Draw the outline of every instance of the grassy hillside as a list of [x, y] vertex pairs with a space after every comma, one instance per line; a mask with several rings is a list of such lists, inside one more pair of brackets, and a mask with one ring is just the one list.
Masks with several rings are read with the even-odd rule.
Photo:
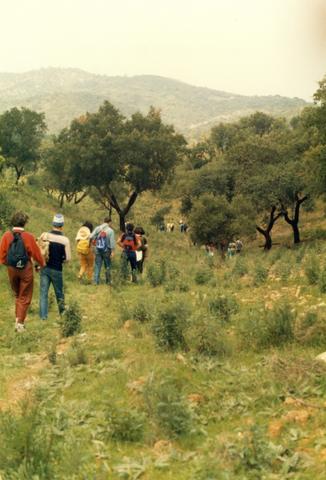
[[104, 100], [109, 100], [127, 116], [139, 110], [145, 114], [151, 105], [161, 109], [164, 121], [174, 124], [176, 128], [191, 137], [195, 137], [208, 130], [215, 124], [222, 121], [233, 121], [258, 110], [278, 116], [290, 117], [299, 113], [306, 104], [302, 99], [277, 96], [244, 96], [201, 87], [197, 87], [172, 79], [150, 75], [145, 75], [130, 77], [113, 77], [102, 75], [96, 75], [76, 69], [63, 69], [49, 68], [18, 74], [0, 73], [0, 112], [15, 106], [24, 106], [45, 113], [50, 132], [56, 132], [62, 128], [68, 126], [71, 120], [87, 111], [95, 112]]
[[[118, 253], [114, 261], [113, 288], [80, 284], [76, 279], [78, 268], [76, 258], [65, 270], [67, 305], [77, 302], [81, 310], [82, 332], [74, 337], [62, 338], [54, 302], [48, 322], [40, 322], [37, 315], [38, 278], [26, 332], [20, 336], [13, 331], [13, 301], [7, 284], [5, 268], [0, 269], [1, 368], [0, 373], [0, 475], [4, 479], [174, 479], [324, 479], [326, 456], [325, 433], [326, 365], [315, 360], [316, 355], [326, 350], [325, 310], [326, 306], [325, 245], [319, 238], [324, 236], [321, 211], [303, 215], [303, 244], [296, 249], [278, 245], [267, 255], [258, 247], [259, 242], [247, 244], [241, 257], [222, 261], [218, 255], [208, 260], [203, 250], [191, 245], [187, 237], [177, 232], [170, 234], [156, 232], [147, 224], [155, 201], [143, 197], [135, 208], [134, 216], [148, 231], [150, 254], [143, 279], [136, 286], [121, 279]], [[48, 228], [57, 207], [51, 199], [30, 186], [11, 194], [17, 208], [25, 208], [31, 216], [29, 228], [36, 235]], [[89, 202], [76, 207], [65, 207], [66, 232], [72, 241], [80, 223], [86, 217], [98, 223], [104, 213]], [[289, 230], [280, 224], [275, 236], [276, 243], [290, 244]]]

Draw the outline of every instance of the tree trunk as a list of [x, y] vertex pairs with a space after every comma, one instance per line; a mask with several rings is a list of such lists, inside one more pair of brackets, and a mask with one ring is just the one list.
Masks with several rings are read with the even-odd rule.
[[287, 209], [282, 205], [282, 214], [286, 222], [290, 225], [291, 225], [293, 232], [293, 240], [294, 244], [299, 244], [300, 242], [299, 220], [300, 213], [300, 209], [301, 205], [308, 197], [307, 195], [303, 197], [300, 199], [297, 193], [295, 197], [297, 199], [296, 200], [293, 218], [289, 217]]
[[263, 235], [265, 239], [264, 250], [267, 251], [271, 249], [272, 247], [272, 239], [270, 233], [271, 230], [265, 229], [265, 230], [260, 227], [257, 226], [256, 228], [258, 232], [262, 234]]
[[64, 204], [64, 194], [60, 194], [59, 200], [60, 206], [60, 208], [62, 208]]
[[267, 226], [264, 228], [257, 226], [256, 227], [257, 231], [263, 235], [265, 239], [265, 241], [264, 250], [267, 251], [271, 249], [272, 247], [272, 241], [271, 232], [275, 223], [277, 220], [282, 214], [281, 212], [275, 215], [276, 210], [276, 206], [272, 206], [271, 209], [269, 221]]
[[112, 207], [116, 211], [119, 216], [119, 224], [121, 232], [125, 232], [125, 227], [126, 217], [130, 209], [135, 202], [138, 196], [138, 192], [134, 191], [130, 196], [127, 204], [125, 208], [121, 208], [115, 196], [112, 191], [108, 191], [104, 192], [100, 189], [98, 189], [103, 198], [101, 202], [109, 211], [111, 216], [112, 212]]

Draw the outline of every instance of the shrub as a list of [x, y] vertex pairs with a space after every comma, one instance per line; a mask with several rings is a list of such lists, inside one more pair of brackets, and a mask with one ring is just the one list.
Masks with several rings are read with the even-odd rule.
[[108, 405], [105, 413], [106, 425], [106, 436], [111, 439], [124, 442], [137, 442], [143, 440], [145, 425], [145, 418], [144, 414], [135, 409], [120, 406], [113, 404]]
[[164, 433], [173, 438], [190, 432], [193, 424], [193, 416], [188, 404], [185, 400], [182, 394], [182, 389], [179, 381], [170, 377], [168, 377], [156, 385], [149, 384], [144, 391], [144, 397], [149, 409], [150, 413], [154, 415], [154, 418], [159, 427], [163, 430]]
[[254, 270], [254, 285], [257, 286], [261, 285], [262, 284], [267, 280], [268, 276], [268, 268], [264, 265], [261, 263], [257, 263]]
[[319, 288], [321, 292], [322, 293], [326, 293], [326, 267], [324, 267], [320, 273], [318, 282]]
[[70, 306], [67, 306], [62, 316], [60, 324], [61, 329], [61, 333], [63, 337], [67, 337], [72, 336], [81, 331], [81, 319], [82, 317], [80, 309], [77, 303], [73, 302]]
[[236, 261], [235, 263], [232, 271], [233, 275], [240, 277], [241, 277], [247, 274], [248, 272], [248, 268], [246, 263], [243, 257], [239, 256], [237, 256]]
[[208, 269], [200, 269], [202, 270], [198, 270], [195, 274], [195, 278], [194, 279], [196, 284], [201, 285], [207, 284], [210, 280], [212, 277], [212, 272]]
[[301, 344], [312, 346], [326, 347], [326, 326], [324, 317], [322, 314], [315, 312], [307, 312], [303, 318], [296, 332], [296, 337]]
[[69, 364], [73, 367], [78, 365], [87, 364], [88, 362], [87, 354], [86, 354], [85, 350], [81, 344], [75, 341], [74, 341], [71, 346], [69, 350], [67, 355]]
[[191, 329], [189, 337], [189, 343], [194, 352], [205, 356], [223, 358], [231, 354], [231, 346], [225, 334], [214, 321], [210, 321], [205, 319], [194, 325]]
[[256, 348], [267, 348], [273, 346], [277, 347], [294, 340], [294, 329], [295, 313], [288, 304], [283, 304], [285, 305], [278, 306], [272, 310], [256, 309], [247, 312], [243, 322], [242, 321], [240, 329], [241, 335], [241, 340], [247, 345]]
[[239, 307], [237, 301], [233, 296], [229, 295], [227, 296], [223, 295], [219, 295], [208, 302], [208, 307], [210, 314], [216, 317], [225, 323], [229, 321], [232, 314], [237, 312]]
[[0, 230], [7, 228], [10, 224], [10, 220], [13, 213], [14, 213], [14, 209], [12, 204], [7, 195], [5, 192], [0, 191]]
[[318, 283], [320, 274], [320, 264], [318, 259], [319, 258], [314, 255], [309, 258], [305, 264], [304, 268], [305, 274], [310, 285], [314, 285]]
[[155, 336], [157, 345], [162, 349], [173, 350], [180, 348], [185, 348], [186, 344], [184, 334], [188, 324], [189, 311], [187, 307], [183, 304], [175, 301], [167, 303], [158, 311], [152, 329], [153, 333]]
[[160, 262], [155, 264], [156, 263], [149, 264], [147, 268], [147, 277], [149, 282], [152, 287], [155, 287], [161, 285], [165, 282], [166, 278], [166, 265], [165, 263], [162, 259]]
[[142, 323], [149, 322], [152, 318], [153, 315], [148, 305], [141, 301], [142, 302], [137, 303], [133, 309], [131, 318], [133, 318], [138, 321]]

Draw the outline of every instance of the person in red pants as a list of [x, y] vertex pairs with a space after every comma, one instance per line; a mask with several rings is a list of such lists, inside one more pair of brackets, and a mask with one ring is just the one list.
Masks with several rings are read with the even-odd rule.
[[[15, 331], [22, 332], [25, 328], [25, 321], [29, 306], [31, 302], [33, 293], [33, 269], [32, 258], [37, 262], [38, 268], [44, 266], [44, 259], [33, 235], [25, 231], [25, 226], [28, 220], [28, 216], [22, 212], [16, 212], [11, 219], [12, 231], [7, 231], [2, 237], [0, 245], [0, 263], [7, 266], [9, 281], [15, 297], [15, 310], [16, 322]], [[12, 244], [18, 237], [20, 235], [25, 252], [26, 260], [23, 259], [18, 266], [11, 266], [9, 256]]]

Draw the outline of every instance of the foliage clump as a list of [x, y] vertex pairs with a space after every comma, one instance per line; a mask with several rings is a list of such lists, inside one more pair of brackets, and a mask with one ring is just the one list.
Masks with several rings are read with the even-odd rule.
[[60, 324], [61, 329], [61, 333], [63, 337], [67, 337], [72, 336], [81, 331], [82, 316], [81, 311], [79, 306], [76, 302], [72, 302], [69, 306], [67, 306], [62, 316]]
[[155, 337], [156, 343], [158, 347], [164, 350], [170, 350], [185, 349], [186, 347], [185, 332], [188, 326], [190, 314], [188, 306], [181, 302], [177, 301], [169, 301], [161, 307], [157, 313], [152, 326], [152, 331]]

